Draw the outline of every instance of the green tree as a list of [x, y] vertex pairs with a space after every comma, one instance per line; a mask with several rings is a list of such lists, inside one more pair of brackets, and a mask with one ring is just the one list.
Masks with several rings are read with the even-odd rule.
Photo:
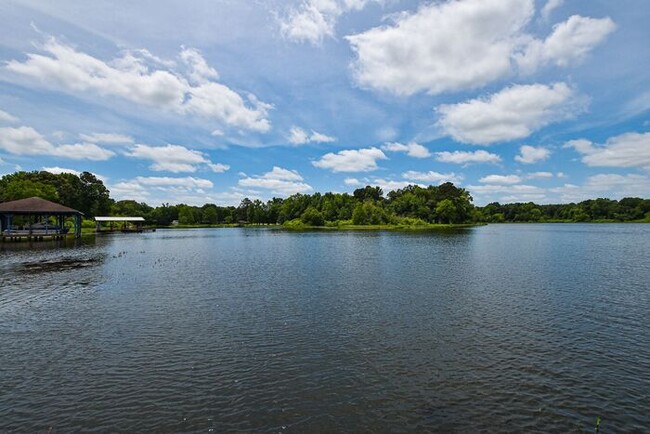
[[315, 207], [311, 206], [306, 209], [303, 213], [300, 218], [303, 223], [308, 225], [315, 226], [322, 226], [326, 223], [323, 216]]
[[34, 197], [40, 197], [47, 200], [54, 201], [58, 201], [58, 194], [56, 190], [53, 186], [40, 182], [36, 181], [16, 179], [12, 179], [5, 183], [0, 183], [0, 202], [10, 201]]
[[456, 207], [451, 199], [444, 199], [437, 204], [436, 210], [436, 214], [440, 223], [448, 223], [450, 224], [457, 220], [457, 211]]
[[207, 204], [202, 207], [202, 217], [201, 222], [204, 224], [208, 224], [212, 225], [217, 224], [218, 220], [218, 213], [216, 205]]

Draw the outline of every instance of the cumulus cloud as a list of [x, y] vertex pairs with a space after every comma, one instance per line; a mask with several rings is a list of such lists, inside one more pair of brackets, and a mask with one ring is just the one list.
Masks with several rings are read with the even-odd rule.
[[[401, 95], [409, 95], [422, 91], [432, 94], [480, 87], [509, 74], [511, 69], [511, 54], [516, 47], [522, 30], [534, 14], [534, 2], [530, 0], [464, 0], [449, 2], [427, 4], [414, 13], [399, 15], [393, 25], [374, 28], [366, 32], [346, 37], [358, 57], [354, 66], [357, 81], [364, 86]], [[464, 32], [459, 38], [459, 29]]]
[[520, 147], [520, 151], [519, 155], [515, 156], [514, 159], [519, 162], [525, 164], [531, 164], [546, 160], [550, 157], [551, 152], [549, 149], [542, 147], [535, 147], [528, 145], [524, 145]]
[[523, 52], [515, 57], [522, 72], [527, 73], [534, 73], [539, 67], [551, 64], [563, 67], [582, 60], [611, 33], [615, 30], [616, 26], [610, 18], [597, 19], [575, 15], [566, 21], [554, 26], [552, 34], [543, 41], [537, 40], [531, 41]]
[[565, 83], [556, 83], [551, 85], [534, 84], [530, 85], [513, 85], [485, 98], [479, 98], [456, 104], [440, 105], [437, 110], [440, 117], [438, 124], [441, 129], [456, 140], [463, 143], [485, 145], [528, 137], [533, 132], [551, 123], [567, 119], [584, 110], [587, 102]]
[[106, 161], [115, 155], [115, 153], [111, 151], [91, 143], [77, 143], [75, 144], [64, 144], [56, 146], [53, 155], [70, 159], [77, 160]]
[[[613, 30], [613, 23], [609, 18], [599, 19], [574, 17], [555, 27], [553, 33], [545, 40], [540, 40], [525, 31], [535, 14], [535, 2], [531, 0], [459, 0], [440, 2], [429, 2], [415, 12], [398, 14], [393, 22], [346, 38], [357, 56], [353, 67], [357, 82], [366, 87], [399, 95], [410, 95], [420, 92], [435, 94], [479, 88], [500, 79], [513, 75], [517, 72], [517, 65], [528, 72], [549, 63], [565, 66], [569, 63], [569, 53], [576, 53], [576, 60], [580, 60]], [[557, 6], [550, 4], [547, 9]], [[462, 28], [462, 38], [458, 35]]]
[[596, 174], [588, 177], [582, 185], [568, 184], [548, 190], [559, 195], [560, 202], [577, 202], [598, 197], [607, 197], [615, 199], [620, 199], [624, 197], [648, 197], [650, 194], [650, 177], [644, 175], [634, 174]]
[[9, 128], [11, 127], [0, 128], [0, 149], [14, 155], [52, 155], [55, 151], [55, 147], [34, 129], [30, 127], [23, 126], [16, 128]]
[[327, 37], [335, 37], [335, 25], [342, 14], [354, 10], [359, 10], [363, 8], [371, 1], [379, 1], [377, 0], [305, 0], [297, 7], [290, 8], [287, 14], [280, 19], [280, 30], [285, 38], [298, 42], [308, 42], [314, 44], [320, 44]]
[[104, 161], [111, 158], [116, 153], [100, 147], [92, 143], [84, 143], [55, 145], [50, 142], [37, 131], [30, 127], [22, 126], [17, 128], [6, 127], [0, 129], [0, 149], [14, 155], [39, 156], [51, 156], [69, 159], [78, 160]]
[[436, 160], [442, 162], [456, 164], [490, 163], [495, 164], [501, 162], [501, 158], [499, 155], [482, 150], [472, 152], [464, 151], [452, 151], [454, 152], [445, 151], [436, 153]]
[[210, 180], [192, 177], [147, 177], [139, 176], [135, 178], [118, 182], [109, 186], [112, 195], [119, 200], [124, 200], [129, 199], [139, 201], [181, 203], [190, 203], [196, 205], [200, 205], [213, 201], [208, 190], [212, 189], [214, 185]]
[[314, 188], [304, 182], [303, 178], [297, 171], [285, 169], [280, 167], [274, 166], [272, 170], [262, 175], [242, 178], [238, 181], [238, 185], [242, 187], [255, 188], [259, 188], [272, 191], [274, 194], [285, 195], [289, 195], [297, 193], [305, 193], [310, 191]]
[[[554, 176], [553, 172], [539, 171], [541, 172], [537, 172], [531, 173], [527, 175], [526, 176], [527, 179], [544, 179], [553, 178]], [[558, 178], [561, 178], [563, 174], [559, 173], [557, 174]]]
[[386, 193], [400, 189], [402, 189], [410, 185], [418, 185], [424, 187], [423, 185], [414, 182], [406, 181], [400, 181], [388, 179], [379, 178], [375, 178], [371, 180], [373, 181], [368, 182], [368, 185], [377, 186], [381, 188], [384, 193]]
[[553, 11], [558, 8], [562, 6], [564, 2], [564, 0], [548, 0], [541, 10], [541, 14], [544, 20], [548, 20], [551, 13]]
[[72, 169], [63, 168], [56, 166], [52, 167], [43, 167], [42, 170], [50, 173], [58, 175], [58, 174], [67, 173], [73, 174], [78, 176], [82, 174], [80, 173], [82, 172]]
[[155, 187], [178, 187], [201, 188], [199, 189], [207, 188], [211, 188], [215, 185], [210, 180], [192, 177], [145, 177], [139, 176], [134, 179], [141, 185]]
[[360, 181], [356, 178], [346, 178], [344, 181], [345, 184], [349, 186], [356, 186], [361, 185], [361, 181]]
[[265, 132], [270, 129], [270, 122], [266, 117], [271, 106], [260, 101], [252, 95], [247, 96], [248, 102], [233, 89], [212, 80], [217, 77], [216, 71], [210, 68], [197, 50], [185, 49], [181, 52], [181, 57], [188, 66], [188, 75], [184, 76], [170, 69], [156, 69], [151, 67], [142, 59], [138, 59], [130, 52], [121, 58], [107, 62], [82, 52], [51, 37], [42, 46], [42, 54], [28, 53], [26, 61], [10, 60], [5, 68], [16, 75], [28, 77], [50, 88], [78, 95], [93, 93], [100, 96], [117, 98], [146, 107], [159, 108], [183, 115], [197, 115], [215, 123], [252, 131]]
[[124, 153], [126, 156], [138, 159], [151, 160], [152, 164], [149, 168], [154, 171], [168, 171], [173, 173], [188, 172], [196, 172], [200, 166], [206, 166], [214, 172], [219, 173], [227, 171], [230, 167], [227, 165], [213, 163], [204, 153], [194, 150], [192, 150], [180, 145], [152, 146], [141, 144], [137, 144]]
[[10, 123], [17, 122], [19, 119], [16, 117], [5, 111], [1, 110], [0, 111], [0, 122], [5, 122]]
[[[59, 174], [66, 173], [73, 174], [79, 177], [83, 172], [72, 169], [59, 167], [57, 166], [52, 167], [43, 167], [42, 170], [53, 174]], [[91, 172], [94, 176], [100, 180], [105, 183], [109, 180], [107, 177]]]
[[479, 181], [485, 184], [510, 185], [515, 184], [519, 184], [522, 180], [521, 176], [513, 175], [487, 175], [489, 176], [482, 177]]
[[485, 203], [496, 200], [502, 202], [526, 202], [533, 201], [538, 203], [547, 202], [547, 190], [534, 185], [518, 184], [482, 184], [480, 185], [470, 185], [467, 188], [477, 200], [480, 203]]
[[188, 76], [191, 82], [198, 84], [206, 83], [213, 79], [219, 79], [219, 74], [214, 68], [210, 67], [202, 55], [198, 50], [191, 48], [183, 48], [180, 54], [181, 59], [189, 69]]
[[288, 137], [289, 142], [295, 145], [299, 145], [311, 143], [324, 143], [333, 142], [337, 139], [326, 135], [312, 130], [311, 133], [309, 133], [301, 128], [295, 126], [290, 129], [289, 138]]
[[333, 172], [366, 172], [378, 169], [377, 160], [387, 160], [386, 155], [378, 148], [373, 147], [369, 148], [354, 150], [344, 150], [337, 153], [329, 153], [322, 156], [320, 160], [311, 162], [316, 167], [330, 170]]
[[641, 133], [631, 132], [610, 138], [602, 145], [597, 145], [590, 141], [583, 139], [570, 141], [565, 144], [564, 148], [572, 148], [582, 155], [582, 162], [589, 166], [598, 167], [642, 167], [650, 170], [650, 133]]
[[424, 146], [414, 142], [406, 144], [398, 143], [387, 143], [381, 147], [382, 150], [392, 152], [401, 152], [405, 153], [409, 156], [415, 158], [427, 158], [431, 156], [431, 154], [428, 149]]
[[463, 177], [454, 173], [441, 173], [433, 171], [424, 172], [412, 171], [407, 171], [402, 174], [402, 177], [407, 180], [424, 182], [431, 184], [438, 184], [447, 182], [458, 183], [462, 181]]
[[92, 133], [90, 134], [80, 134], [79, 137], [84, 141], [88, 143], [103, 144], [131, 144], [135, 141], [129, 136], [121, 134], [109, 133]]
[[207, 163], [208, 168], [211, 170], [215, 173], [223, 173], [229, 170], [230, 166], [225, 164], [219, 163]]

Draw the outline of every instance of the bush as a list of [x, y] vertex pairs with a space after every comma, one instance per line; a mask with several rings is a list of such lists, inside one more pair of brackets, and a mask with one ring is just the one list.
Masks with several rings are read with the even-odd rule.
[[323, 226], [325, 223], [323, 216], [314, 206], [309, 206], [303, 213], [300, 218], [300, 219], [304, 224], [312, 226]]

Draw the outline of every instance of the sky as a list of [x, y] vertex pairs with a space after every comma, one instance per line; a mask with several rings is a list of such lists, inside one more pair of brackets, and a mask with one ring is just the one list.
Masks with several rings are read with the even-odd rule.
[[237, 205], [244, 197], [266, 200], [298, 193], [349, 192], [364, 185], [379, 185], [387, 192], [410, 184], [435, 185], [449, 181], [469, 190], [478, 206], [493, 202], [569, 203], [592, 198], [650, 197], [650, 13], [647, 0], [461, 0], [435, 1], [385, 0], [140, 0], [84, 1], [0, 0], [0, 175], [20, 170], [46, 170], [54, 173], [90, 171], [102, 179], [115, 199], [132, 199], [155, 206], [165, 203]]

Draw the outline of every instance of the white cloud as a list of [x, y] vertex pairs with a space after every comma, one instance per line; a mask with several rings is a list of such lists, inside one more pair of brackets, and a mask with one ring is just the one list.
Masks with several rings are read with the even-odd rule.
[[485, 184], [510, 185], [515, 184], [519, 184], [522, 180], [521, 176], [513, 175], [487, 175], [489, 176], [482, 177], [479, 181]]
[[415, 158], [427, 158], [431, 156], [431, 154], [428, 149], [424, 146], [414, 142], [406, 144], [396, 143], [387, 143], [381, 147], [382, 150], [392, 152], [402, 152], [407, 153], [408, 156]]
[[349, 186], [357, 186], [361, 184], [361, 182], [356, 178], [346, 178], [344, 181], [345, 184]]
[[94, 94], [106, 97], [115, 97], [146, 107], [159, 108], [183, 115], [199, 115], [210, 121], [252, 131], [265, 132], [271, 128], [267, 116], [270, 106], [259, 101], [249, 94], [248, 105], [240, 95], [225, 85], [208, 80], [216, 76], [216, 71], [209, 68], [198, 51], [185, 49], [181, 54], [189, 65], [189, 75], [185, 77], [170, 69], [151, 69], [143, 59], [137, 59], [131, 51], [121, 58], [106, 62], [59, 42], [54, 38], [49, 38], [42, 47], [43, 54], [28, 53], [26, 61], [10, 60], [5, 68], [13, 73], [34, 79], [48, 87], [79, 95]]
[[[78, 176], [80, 176], [83, 172], [72, 169], [55, 166], [53, 167], [43, 167], [42, 170], [53, 174], [69, 173]], [[106, 184], [108, 178], [104, 176], [91, 172], [94, 176]]]
[[[535, 2], [531, 0], [459, 0], [426, 3], [415, 12], [398, 14], [392, 23], [346, 37], [357, 57], [353, 66], [357, 82], [366, 87], [399, 95], [410, 95], [420, 92], [435, 94], [480, 88], [495, 81], [514, 75], [519, 64], [521, 70], [529, 72], [548, 63], [566, 66], [575, 54], [575, 60], [580, 60], [613, 30], [614, 24], [608, 17], [601, 20], [582, 17], [573, 17], [555, 27], [553, 33], [545, 40], [541, 41], [525, 31], [535, 14]], [[548, 4], [550, 9], [558, 5]]]
[[608, 139], [604, 145], [596, 145], [590, 141], [583, 139], [570, 141], [565, 144], [564, 148], [573, 148], [578, 152], [583, 155], [582, 162], [593, 167], [639, 167], [650, 169], [650, 133], [641, 133], [631, 132], [616, 136]]
[[19, 119], [16, 117], [5, 111], [1, 110], [0, 111], [0, 122], [6, 122], [10, 123], [17, 122]]
[[229, 170], [229, 166], [220, 163], [216, 164], [211, 161], [204, 153], [194, 150], [189, 149], [183, 146], [169, 144], [165, 146], [150, 146], [142, 144], [137, 144], [124, 153], [126, 156], [134, 158], [148, 160], [152, 161], [151, 170], [156, 171], [168, 171], [173, 173], [188, 172], [192, 173], [197, 171], [199, 167], [205, 165], [213, 171], [219, 173]]
[[488, 163], [492, 163], [495, 164], [501, 162], [501, 158], [499, 155], [482, 150], [472, 152], [462, 151], [452, 151], [454, 152], [445, 151], [436, 153], [436, 160], [442, 162], [456, 164]]
[[[553, 172], [539, 171], [541, 172], [537, 172], [531, 173], [527, 175], [526, 176], [527, 179], [544, 179], [553, 178], [554, 176]], [[558, 173], [558, 178], [562, 177], [560, 173]]]
[[115, 155], [115, 153], [91, 143], [78, 143], [76, 144], [65, 144], [56, 146], [54, 153], [51, 155], [77, 160], [106, 161]]
[[624, 197], [646, 197], [650, 196], [650, 177], [642, 175], [634, 174], [621, 175], [619, 174], [597, 174], [587, 178], [583, 185], [566, 184], [563, 186], [548, 190], [559, 195], [559, 199], [563, 202], [577, 202], [598, 197], [606, 197], [614, 199], [620, 199]]
[[[400, 14], [393, 25], [374, 28], [366, 32], [346, 37], [357, 55], [355, 67], [357, 81], [361, 84], [376, 89], [402, 95], [409, 95], [422, 91], [432, 94], [480, 87], [509, 74], [511, 70], [511, 54], [518, 45], [522, 30], [534, 15], [534, 2], [530, 0], [464, 0], [428, 4], [411, 14]], [[462, 38], [458, 35], [462, 28]]]
[[207, 189], [211, 188], [215, 185], [209, 180], [201, 178], [189, 177], [147, 177], [137, 176], [134, 180], [142, 186], [157, 187], [181, 187]]
[[[150, 194], [145, 187], [136, 181], [123, 181], [109, 186], [109, 189], [113, 197], [118, 200], [135, 200], [139, 202], [145, 201], [149, 198]], [[164, 200], [160, 202], [166, 202]]]
[[214, 186], [210, 180], [192, 177], [145, 177], [139, 176], [129, 180], [125, 180], [109, 186], [112, 196], [119, 200], [129, 199], [139, 201], [147, 201], [152, 204], [161, 203], [186, 203], [196, 205], [202, 205], [209, 202], [214, 202], [213, 198], [210, 191]]
[[535, 147], [528, 145], [524, 145], [520, 147], [520, 154], [514, 157], [515, 160], [521, 163], [526, 164], [531, 164], [546, 160], [550, 157], [551, 152], [549, 149], [542, 147]]
[[49, 142], [39, 133], [31, 127], [22, 126], [17, 128], [9, 128], [11, 127], [0, 128], [0, 149], [14, 155], [52, 155], [55, 151], [54, 146]]
[[284, 37], [297, 42], [309, 42], [313, 44], [319, 44], [327, 37], [334, 37], [336, 24], [341, 15], [352, 10], [359, 10], [366, 6], [371, 0], [305, 0], [297, 7], [291, 8], [288, 12], [286, 16], [280, 19], [280, 29]]
[[582, 60], [611, 33], [615, 30], [616, 26], [610, 18], [597, 19], [575, 15], [566, 21], [554, 26], [553, 33], [543, 41], [537, 40], [531, 41], [524, 51], [516, 56], [520, 69], [525, 73], [534, 73], [539, 67], [549, 64], [553, 64], [564, 67]]
[[562, 6], [564, 2], [564, 0], [548, 0], [544, 6], [541, 11], [542, 16], [545, 21], [549, 19], [551, 12], [558, 8]]
[[436, 109], [440, 116], [438, 124], [444, 132], [459, 142], [484, 145], [527, 137], [535, 131], [551, 123], [567, 119], [584, 110], [585, 100], [565, 83], [556, 83], [549, 86], [540, 84], [526, 85], [513, 85], [487, 97], [456, 104], [442, 105]]
[[280, 167], [274, 166], [271, 171], [259, 176], [246, 177], [239, 180], [238, 185], [242, 187], [253, 188], [259, 188], [269, 190], [276, 194], [283, 195], [289, 195], [297, 193], [305, 193], [314, 189], [311, 186], [303, 182], [303, 177], [297, 171], [285, 169]]
[[538, 203], [547, 202], [547, 190], [536, 186], [523, 184], [505, 185], [489, 184], [487, 185], [473, 185], [467, 186], [467, 190], [476, 198], [478, 203], [486, 203], [496, 200], [500, 202], [526, 202], [533, 201]]
[[418, 185], [424, 187], [423, 185], [417, 183], [406, 181], [402, 181], [390, 180], [379, 178], [375, 178], [371, 181], [367, 185], [378, 186], [382, 189], [384, 193], [386, 193], [400, 189], [402, 189], [410, 185]]
[[378, 148], [373, 147], [369, 148], [354, 150], [344, 150], [337, 153], [329, 153], [322, 156], [320, 160], [314, 161], [311, 163], [316, 167], [330, 170], [334, 172], [366, 172], [378, 169], [377, 161], [387, 159], [384, 153]]
[[219, 163], [207, 163], [207, 166], [215, 173], [223, 173], [229, 170], [230, 166], [225, 164]]
[[206, 83], [213, 79], [219, 79], [219, 74], [215, 69], [209, 66], [204, 58], [198, 50], [191, 48], [183, 48], [180, 54], [181, 60], [188, 66], [189, 70], [188, 76], [193, 83], [200, 84]]
[[331, 137], [311, 130], [311, 134], [307, 132], [301, 128], [295, 126], [291, 128], [289, 138], [288, 137], [289, 142], [296, 145], [300, 145], [310, 143], [324, 143], [333, 142], [337, 140], [333, 137]]
[[41, 134], [31, 127], [22, 126], [17, 128], [0, 128], [0, 149], [14, 155], [41, 156], [53, 156], [76, 160], [104, 161], [115, 155], [115, 153], [91, 143], [85, 143], [54, 145], [44, 138]]
[[80, 134], [79, 137], [84, 141], [88, 143], [103, 144], [131, 144], [135, 141], [129, 136], [121, 134], [109, 133], [92, 133], [90, 134]]
[[446, 182], [459, 183], [462, 181], [463, 177], [454, 173], [448, 173], [446, 174], [433, 171], [424, 172], [412, 171], [407, 171], [402, 174], [403, 178], [408, 180], [417, 181], [428, 183], [442, 183]]
[[43, 167], [42, 170], [53, 174], [57, 174], [68, 173], [73, 174], [78, 176], [82, 174], [80, 173], [82, 172], [72, 169], [63, 168], [56, 166], [52, 167]]

